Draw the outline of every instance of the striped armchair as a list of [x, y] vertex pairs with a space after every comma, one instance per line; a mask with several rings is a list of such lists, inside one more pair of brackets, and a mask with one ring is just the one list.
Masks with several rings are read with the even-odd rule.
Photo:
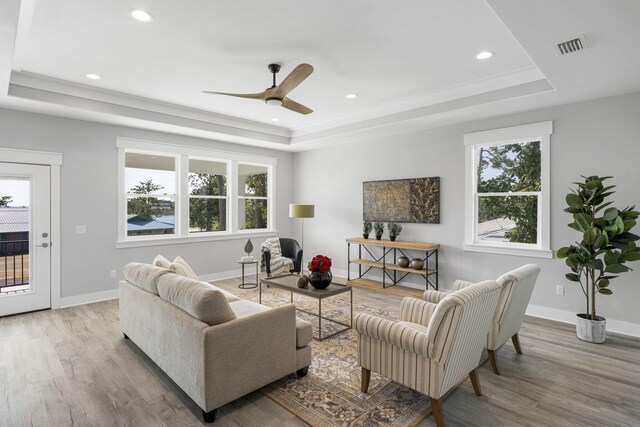
[[498, 302], [501, 286], [497, 281], [487, 281], [448, 295], [436, 304], [409, 297], [403, 299], [401, 309], [401, 321], [396, 322], [366, 314], [357, 314], [354, 325], [358, 335], [358, 359], [362, 369], [361, 391], [366, 394], [369, 384], [371, 370], [429, 396], [434, 417], [438, 426], [444, 426], [441, 398], [469, 375], [477, 395], [481, 395], [477, 374], [477, 369], [495, 308]]
[[[532, 294], [536, 280], [540, 271], [540, 267], [533, 264], [528, 264], [518, 268], [499, 277], [497, 282], [503, 285], [499, 301], [492, 321], [487, 340], [487, 351], [494, 374], [501, 375], [497, 363], [496, 351], [510, 338], [518, 354], [522, 354], [518, 333], [524, 320], [525, 312]], [[442, 297], [439, 292], [425, 291], [424, 300], [433, 302]], [[466, 281], [458, 280], [453, 284], [455, 292], [475, 284]]]

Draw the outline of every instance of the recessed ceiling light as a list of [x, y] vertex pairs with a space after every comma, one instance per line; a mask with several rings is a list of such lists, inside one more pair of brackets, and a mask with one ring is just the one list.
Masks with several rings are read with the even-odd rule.
[[489, 51], [483, 51], [479, 53], [476, 56], [477, 59], [487, 59], [493, 56], [493, 52]]
[[136, 10], [131, 11], [131, 16], [135, 19], [141, 22], [148, 23], [152, 21], [153, 17], [151, 14], [145, 11], [140, 9], [136, 9]]
[[277, 122], [280, 120], [277, 118], [271, 118], [271, 121], [273, 122]]
[[358, 95], [354, 93], [350, 93], [346, 95], [346, 98], [349, 99], [353, 99], [357, 98]]
[[100, 80], [101, 78], [101, 76], [93, 73], [90, 73], [86, 74], [86, 77], [92, 80]]

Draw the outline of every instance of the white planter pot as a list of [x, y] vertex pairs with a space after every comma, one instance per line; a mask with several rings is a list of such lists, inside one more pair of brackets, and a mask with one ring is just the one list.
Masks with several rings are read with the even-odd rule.
[[594, 343], [604, 343], [606, 336], [606, 319], [597, 315], [595, 320], [590, 320], [587, 315], [582, 313], [576, 315], [576, 332], [578, 338], [584, 341]]

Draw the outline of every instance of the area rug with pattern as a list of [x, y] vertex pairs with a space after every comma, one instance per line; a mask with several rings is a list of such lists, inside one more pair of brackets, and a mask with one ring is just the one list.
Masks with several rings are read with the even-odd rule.
[[[312, 342], [312, 362], [307, 376], [300, 378], [292, 374], [262, 388], [264, 394], [312, 426], [415, 426], [430, 413], [429, 398], [372, 372], [368, 393], [360, 393], [361, 369], [357, 362], [357, 333], [351, 329], [324, 340]], [[323, 317], [335, 318], [344, 323], [349, 323], [350, 306], [348, 297], [343, 295], [323, 300]], [[263, 289], [262, 303], [269, 306], [276, 307], [290, 302], [290, 292], [269, 288]], [[317, 300], [294, 294], [294, 302], [297, 308], [317, 313], [318, 307]], [[383, 310], [366, 306], [354, 300], [353, 313], [363, 312], [391, 319], [398, 318]], [[322, 320], [323, 335], [328, 335], [344, 327]], [[258, 302], [258, 289], [240, 292], [239, 297]], [[318, 318], [298, 311], [298, 316], [312, 323], [317, 336]]]

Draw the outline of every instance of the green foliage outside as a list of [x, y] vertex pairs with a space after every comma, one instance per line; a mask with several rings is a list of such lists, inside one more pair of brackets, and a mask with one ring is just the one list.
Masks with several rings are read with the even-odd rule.
[[[245, 199], [245, 229], [262, 229], [267, 227], [267, 200], [259, 199]], [[260, 173], [248, 175], [245, 181], [246, 196], [267, 197], [267, 173]]]
[[610, 282], [620, 274], [631, 270], [626, 263], [640, 260], [640, 250], [635, 243], [640, 237], [630, 232], [636, 225], [636, 220], [640, 214], [633, 206], [620, 210], [610, 206], [612, 202], [605, 202], [606, 198], [614, 193], [612, 189], [616, 186], [604, 186], [603, 182], [612, 177], [584, 177], [584, 182], [574, 182], [577, 186], [566, 197], [567, 207], [564, 211], [572, 214], [573, 222], [567, 225], [581, 234], [581, 241], [557, 251], [557, 258], [566, 259], [565, 263], [570, 267], [571, 273], [565, 274], [568, 280], [579, 283], [586, 298], [586, 313], [591, 320], [596, 320], [596, 310], [595, 299], [597, 294], [611, 295]]
[[508, 235], [509, 242], [537, 244], [537, 210], [538, 196], [488, 196], [482, 197], [482, 193], [533, 192], [539, 192], [541, 188], [541, 160], [540, 141], [531, 142], [478, 148], [477, 185], [477, 190], [479, 194], [478, 223], [504, 218], [510, 219], [515, 222], [515, 226]]
[[[151, 220], [166, 213], [166, 207], [165, 209], [157, 198], [158, 197], [136, 197], [128, 200], [127, 211], [129, 215], [137, 215], [147, 220]], [[152, 179], [145, 182], [141, 181], [130, 189], [129, 193], [140, 194], [151, 194], [156, 191], [163, 189], [164, 187], [158, 184], [153, 183]]]
[[[190, 198], [189, 205], [189, 214], [190, 228], [195, 228], [202, 232], [226, 230], [226, 200], [222, 199], [202, 198]], [[222, 175], [200, 174], [189, 174], [189, 181], [192, 188], [190, 194], [201, 196], [226, 196], [226, 176]]]
[[12, 196], [4, 196], [0, 197], [0, 207], [7, 207], [12, 201]]

